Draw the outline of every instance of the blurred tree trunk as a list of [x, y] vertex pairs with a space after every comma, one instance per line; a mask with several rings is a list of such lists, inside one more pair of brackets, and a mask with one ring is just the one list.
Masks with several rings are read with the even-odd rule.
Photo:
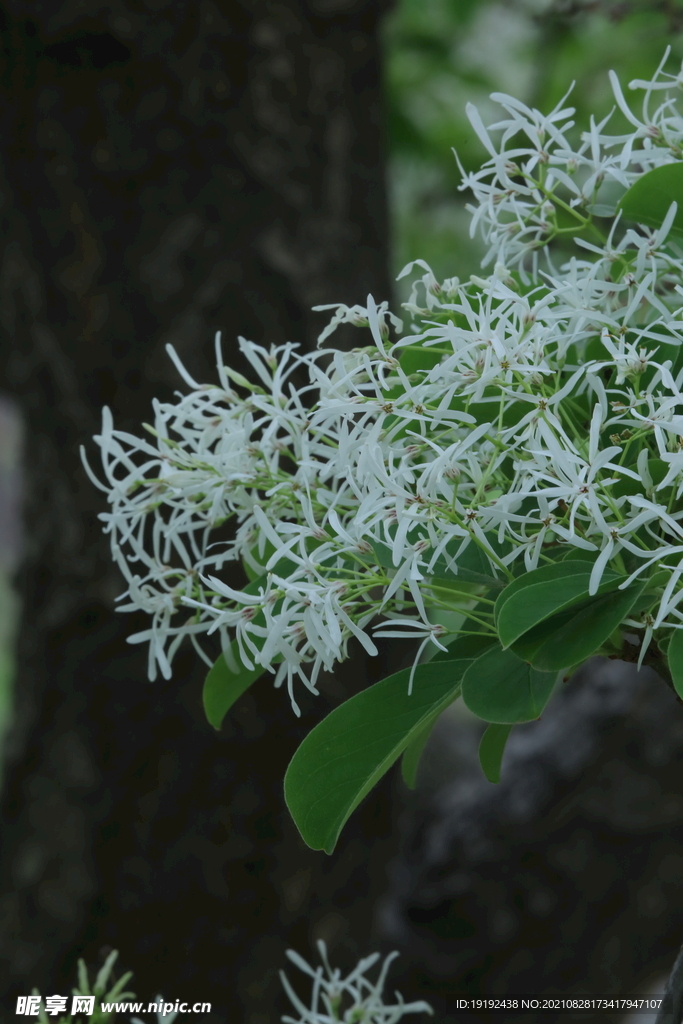
[[78, 445], [85, 444], [95, 468], [102, 405], [111, 407], [116, 427], [138, 434], [156, 396], [167, 401], [182, 384], [163, 348], [170, 341], [197, 380], [214, 380], [213, 334], [221, 329], [227, 359], [238, 333], [265, 344], [299, 341], [310, 348], [326, 320], [309, 309], [315, 303], [390, 297], [377, 24], [387, 4], [369, 0], [203, 0], [198, 4], [169, 0], [90, 2], [8, 0], [0, 10], [2, 61], [0, 92], [0, 342], [2, 385], [19, 403], [25, 426], [24, 521], [26, 544], [16, 582], [23, 608], [18, 638], [15, 721], [5, 754], [0, 888], [0, 979], [4, 994], [70, 992], [77, 955], [95, 964], [104, 946], [119, 948], [122, 967], [134, 969], [137, 994], [213, 1002], [213, 1021], [272, 1022], [286, 945], [309, 955], [311, 938], [321, 936], [339, 947], [343, 964], [364, 952], [371, 902], [392, 837], [387, 785], [363, 804], [333, 858], [306, 850], [285, 814], [281, 778], [297, 742], [345, 691], [337, 682], [296, 721], [285, 695], [266, 682], [244, 697], [219, 735], [202, 718], [201, 685], [205, 669], [191, 651], [177, 658], [173, 681], [147, 682], [145, 647], [125, 644], [144, 618], [114, 614], [114, 597], [124, 589], [96, 515], [107, 507], [82, 470]]
[[[389, 866], [390, 882], [376, 909], [385, 946], [401, 950], [402, 984], [427, 994], [440, 1024], [478, 1024], [482, 1016], [457, 1009], [457, 996], [561, 995], [566, 997], [661, 994], [680, 941], [683, 899], [683, 718], [678, 698], [660, 677], [615, 660], [593, 659], [556, 692], [540, 719], [514, 728], [506, 749], [500, 783], [494, 786], [483, 777], [477, 753], [484, 724], [467, 718], [458, 706], [448, 710], [429, 739], [416, 787], [399, 814], [400, 852]], [[548, 1013], [507, 1010], [505, 1024], [545, 1024]], [[599, 1015], [603, 1024], [621, 1024], [630, 1017], [617, 1010]], [[588, 1020], [587, 1010], [556, 1013], [557, 1021]], [[674, 973], [671, 1003], [679, 1005], [681, 962]], [[670, 1013], [667, 1024], [681, 1019]]]

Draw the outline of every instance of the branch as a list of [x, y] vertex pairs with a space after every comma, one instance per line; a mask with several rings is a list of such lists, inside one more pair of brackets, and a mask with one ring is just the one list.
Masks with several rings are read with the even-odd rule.
[[[683, 702], [674, 687], [673, 682], [666, 658], [653, 641], [645, 655], [642, 664], [652, 669], [674, 692], [679, 703]], [[609, 656], [611, 660], [618, 660], [628, 663], [637, 664], [640, 653], [640, 647], [623, 638], [623, 645], [620, 653]]]

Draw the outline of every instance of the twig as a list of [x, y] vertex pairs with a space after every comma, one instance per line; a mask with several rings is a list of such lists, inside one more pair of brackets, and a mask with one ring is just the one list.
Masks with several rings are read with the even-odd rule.
[[[675, 694], [679, 703], [683, 703], [680, 697], [675, 691], [671, 675], [665, 658], [653, 642], [645, 655], [642, 664], [653, 669]], [[637, 664], [640, 652], [640, 648], [624, 639], [622, 649], [618, 654], [610, 656], [611, 660], [618, 660], [630, 663]]]

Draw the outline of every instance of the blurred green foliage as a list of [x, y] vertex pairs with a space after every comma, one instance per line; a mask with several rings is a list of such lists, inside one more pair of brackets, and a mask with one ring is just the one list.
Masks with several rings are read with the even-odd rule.
[[[451, 149], [455, 148], [466, 171], [477, 170], [486, 155], [465, 114], [468, 101], [477, 105], [486, 124], [498, 119], [500, 109], [488, 96], [495, 91], [508, 93], [546, 113], [561, 100], [574, 80], [576, 84], [568, 104], [576, 108], [577, 133], [588, 125], [590, 116], [603, 117], [615, 106], [607, 72], [613, 68], [620, 77], [625, 94], [638, 109], [639, 95], [626, 88], [633, 78], [651, 79], [669, 43], [673, 48], [665, 69], [678, 72], [683, 54], [683, 0], [617, 2], [565, 2], [550, 0], [399, 0], [384, 25], [385, 84], [390, 152], [389, 180], [392, 215], [392, 265], [396, 275], [408, 261], [419, 257], [428, 261], [439, 280], [456, 275], [462, 279], [477, 271], [484, 249], [477, 239], [469, 240], [468, 193], [458, 191], [461, 177]], [[407, 278], [396, 285], [396, 296], [403, 302], [411, 289]], [[618, 109], [611, 123], [617, 132], [625, 121]]]

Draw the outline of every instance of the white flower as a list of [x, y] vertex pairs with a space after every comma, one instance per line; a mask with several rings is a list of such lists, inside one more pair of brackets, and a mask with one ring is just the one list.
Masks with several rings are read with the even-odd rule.
[[373, 984], [364, 975], [381, 958], [377, 952], [361, 960], [347, 978], [342, 978], [340, 970], [330, 968], [325, 943], [320, 939], [317, 945], [324, 966], [315, 970], [294, 950], [287, 950], [286, 956], [302, 971], [314, 980], [310, 1007], [306, 1006], [295, 993], [283, 971], [279, 973], [284, 988], [299, 1017], [282, 1016], [283, 1024], [333, 1024], [340, 1020], [362, 1024], [397, 1024], [406, 1014], [427, 1012], [432, 1015], [433, 1009], [424, 1001], [405, 1004], [399, 993], [395, 993], [397, 1003], [393, 1005], [384, 1004], [382, 995], [389, 966], [398, 953], [388, 954], [382, 966], [377, 981]]
[[368, 296], [368, 305], [364, 307], [357, 305], [350, 307], [342, 303], [322, 305], [312, 307], [313, 311], [323, 311], [334, 309], [335, 313], [327, 327], [321, 333], [318, 338], [319, 347], [333, 333], [340, 324], [349, 323], [359, 327], [371, 326], [374, 334], [384, 341], [388, 338], [389, 332], [386, 320], [388, 319], [397, 331], [401, 332], [403, 328], [402, 320], [390, 311], [386, 301], [381, 302], [379, 306], [375, 306], [372, 296]]
[[423, 640], [414, 658], [408, 684], [408, 694], [412, 693], [415, 671], [423, 651], [428, 644], [432, 643], [442, 651], [447, 651], [446, 647], [439, 641], [438, 637], [445, 635], [447, 631], [445, 627], [439, 624], [423, 623], [408, 618], [397, 618], [384, 621], [379, 628], [375, 629], [373, 635], [377, 637], [405, 638], [406, 636]]
[[[547, 563], [561, 545], [577, 548], [594, 561], [589, 592], [596, 593], [606, 568], [617, 569], [631, 583], [665, 563], [668, 574], [641, 623], [647, 641], [683, 624], [683, 576], [677, 562], [683, 530], [675, 503], [683, 493], [683, 369], [674, 369], [683, 337], [683, 250], [670, 232], [678, 209], [673, 203], [659, 228], [628, 224], [605, 205], [601, 182], [624, 190], [651, 168], [683, 159], [683, 119], [669, 87], [678, 87], [683, 75], [666, 75], [661, 64], [652, 81], [631, 83], [646, 92], [641, 116], [627, 105], [616, 78], [612, 88], [633, 131], [609, 137], [606, 118], [576, 139], [566, 97], [547, 116], [504, 94], [493, 95], [503, 114], [490, 126], [470, 107], [470, 121], [489, 154], [482, 168], [462, 181], [473, 192], [472, 229], [485, 237], [492, 274], [439, 282], [426, 261], [414, 260], [399, 276], [418, 271], [406, 309], [411, 322], [406, 333], [390, 342], [390, 329], [404, 330], [387, 302], [316, 307], [334, 311], [320, 344], [343, 322], [358, 325], [366, 347], [303, 353], [292, 343], [269, 349], [240, 338], [250, 380], [225, 365], [216, 336], [217, 384], [198, 384], [168, 348], [188, 391], [169, 403], [153, 402], [154, 420], [144, 439], [117, 430], [107, 408], [96, 441], [102, 453], [102, 481], [81, 454], [88, 477], [106, 494], [110, 508], [99, 515], [126, 585], [119, 611], [143, 610], [151, 623], [129, 640], [149, 644], [148, 676], [171, 676], [174, 654], [187, 636], [208, 665], [217, 639], [230, 667], [266, 671], [287, 688], [294, 708], [297, 681], [316, 693], [318, 677], [348, 656], [350, 642], [375, 655], [374, 637], [411, 637], [421, 651], [441, 635], [429, 616], [436, 601], [429, 575], [443, 560], [455, 577], [476, 546], [488, 574], [500, 581]], [[574, 253], [557, 268], [553, 249], [559, 233], [575, 242]], [[224, 576], [229, 562], [258, 582]], [[594, 215], [613, 218], [604, 237]], [[494, 632], [493, 615], [482, 615], [481, 630]]]

